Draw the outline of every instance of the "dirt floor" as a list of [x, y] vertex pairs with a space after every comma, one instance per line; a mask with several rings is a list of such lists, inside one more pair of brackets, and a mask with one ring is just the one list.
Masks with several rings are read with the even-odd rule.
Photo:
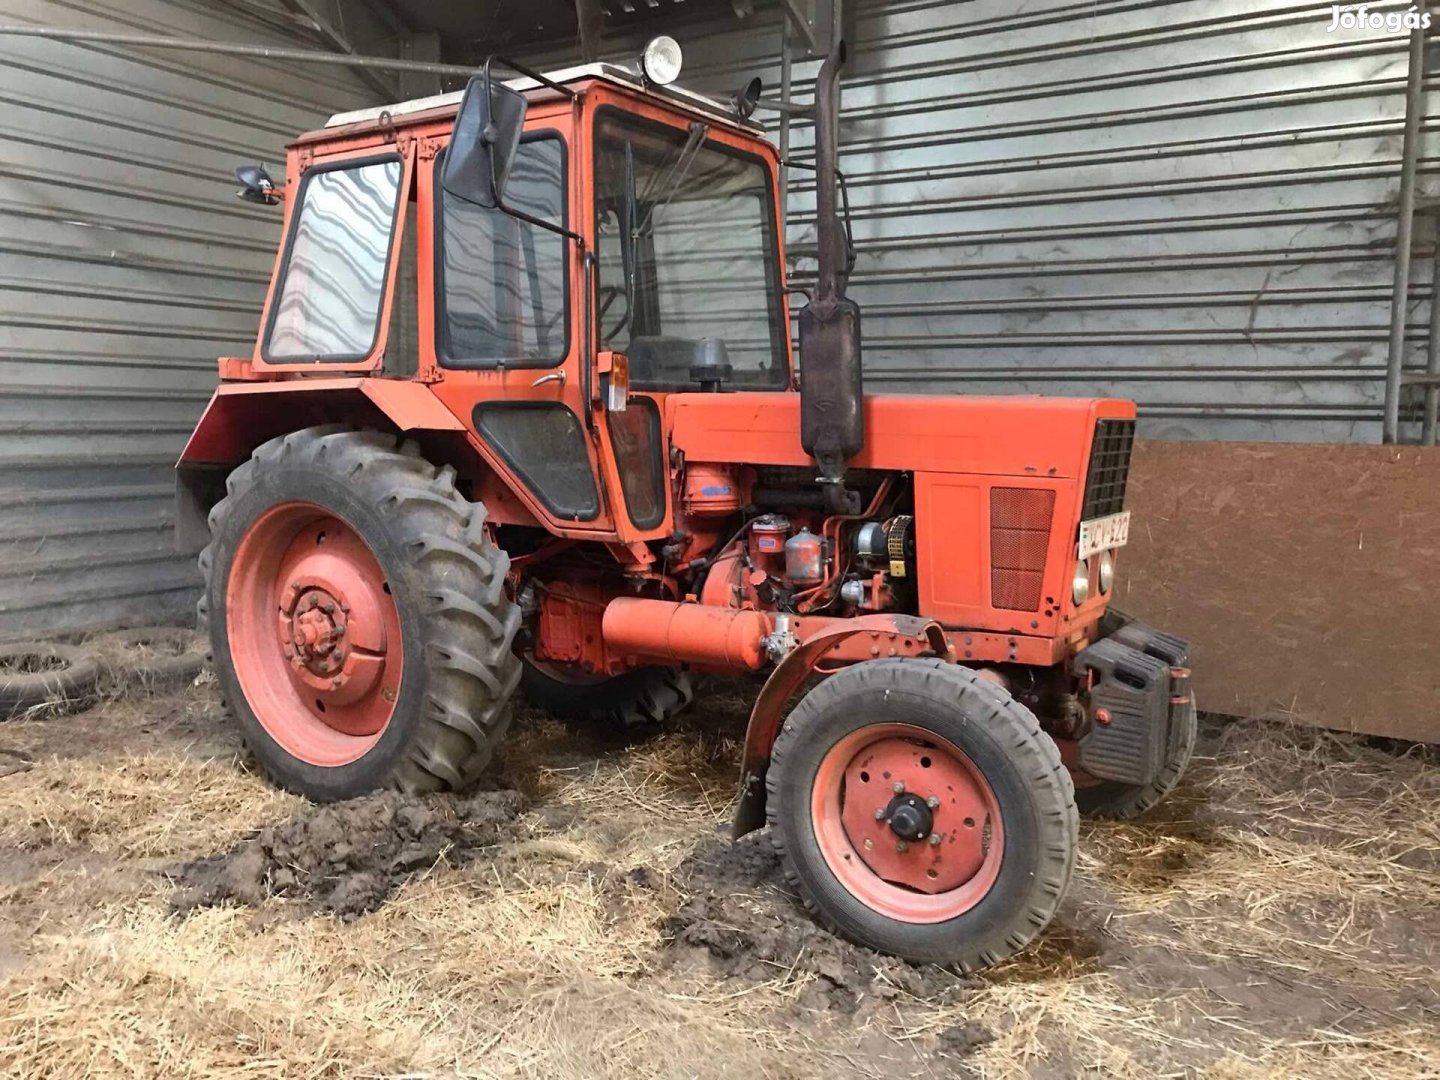
[[1085, 826], [1076, 881], [1055, 925], [1023, 955], [978, 979], [905, 965], [837, 940], [815, 927], [786, 888], [764, 836], [730, 845], [726, 824], [749, 689], [709, 684], [684, 722], [629, 746], [578, 738], [524, 706], [490, 783], [462, 798], [409, 799], [389, 794], [320, 809], [272, 789], [245, 768], [211, 686], [129, 691], [76, 716], [0, 723], [0, 1075], [25, 1077], [154, 1076], [934, 1077], [1440, 1077], [1440, 755], [1273, 724], [1207, 722], [1200, 757], [1181, 793], [1145, 824]]

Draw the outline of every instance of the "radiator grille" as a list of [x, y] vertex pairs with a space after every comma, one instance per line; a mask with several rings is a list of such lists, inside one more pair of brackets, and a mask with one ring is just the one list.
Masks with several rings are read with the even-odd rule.
[[1055, 499], [1054, 489], [997, 487], [991, 490], [990, 509], [991, 571], [991, 599], [993, 607], [1011, 610], [1034, 611], [1039, 610]]
[[1089, 520], [1117, 513], [1123, 509], [1136, 421], [1129, 419], [1102, 419], [1097, 421], [1085, 486], [1081, 520]]

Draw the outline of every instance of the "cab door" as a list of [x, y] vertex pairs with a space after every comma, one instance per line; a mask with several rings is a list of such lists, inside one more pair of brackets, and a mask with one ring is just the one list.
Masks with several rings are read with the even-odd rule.
[[628, 359], [622, 354], [603, 352], [596, 357], [594, 411], [602, 476], [620, 540], [628, 542], [660, 538], [669, 534], [671, 522], [668, 442], [662, 426], [663, 403], [652, 395], [629, 392]]
[[[420, 193], [420, 295], [431, 299], [420, 320], [421, 378], [433, 383], [434, 392], [474, 434], [475, 444], [524, 505], [492, 507], [492, 520], [541, 525], [556, 535], [604, 540], [617, 540], [616, 525], [599, 479], [601, 467], [581, 329], [584, 279], [582, 253], [569, 237], [449, 196], [440, 183], [449, 131], [427, 141], [417, 173]], [[575, 117], [568, 104], [550, 103], [532, 106], [504, 195], [507, 204], [563, 229], [573, 230], [579, 218], [580, 163], [574, 149]]]

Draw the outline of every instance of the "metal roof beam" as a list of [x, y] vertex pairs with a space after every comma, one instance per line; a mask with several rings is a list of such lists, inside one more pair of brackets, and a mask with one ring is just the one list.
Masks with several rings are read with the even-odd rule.
[[[282, 0], [283, 5], [292, 12], [298, 23], [315, 33], [321, 41], [337, 52], [351, 55], [378, 54], [400, 55], [404, 51], [409, 34], [392, 11], [390, 19], [382, 18], [365, 0], [331, 0], [329, 13], [321, 9], [321, 0]], [[356, 74], [386, 100], [393, 100], [401, 94], [400, 80], [372, 69], [358, 68]], [[351, 36], [364, 37], [358, 41]]]
[[820, 52], [816, 26], [817, 6], [816, 0], [780, 0], [780, 4], [790, 25], [795, 29], [807, 53], [814, 54]]

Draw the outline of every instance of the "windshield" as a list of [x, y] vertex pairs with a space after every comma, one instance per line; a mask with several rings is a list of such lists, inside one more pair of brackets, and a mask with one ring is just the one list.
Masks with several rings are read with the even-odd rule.
[[597, 246], [597, 318], [600, 347], [628, 353], [632, 384], [641, 389], [692, 389], [698, 386], [696, 365], [717, 369], [726, 386], [741, 388], [784, 388], [789, 382], [770, 171], [759, 157], [706, 140], [707, 128], [697, 122], [688, 130], [650, 122], [606, 109], [596, 124], [595, 174]]

